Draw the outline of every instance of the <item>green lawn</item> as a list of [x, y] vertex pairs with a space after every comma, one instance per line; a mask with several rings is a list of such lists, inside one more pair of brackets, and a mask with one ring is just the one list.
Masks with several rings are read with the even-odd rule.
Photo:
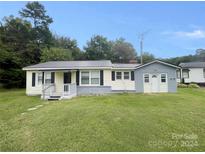
[[[173, 94], [116, 94], [104, 96], [91, 96], [77, 97], [71, 100], [49, 102], [47, 101], [41, 101], [39, 97], [27, 97], [24, 90], [0, 90], [0, 151], [205, 151], [205, 89], [179, 89], [179, 93]], [[35, 110], [28, 111], [29, 108], [34, 107], [43, 103], [43, 106]]]

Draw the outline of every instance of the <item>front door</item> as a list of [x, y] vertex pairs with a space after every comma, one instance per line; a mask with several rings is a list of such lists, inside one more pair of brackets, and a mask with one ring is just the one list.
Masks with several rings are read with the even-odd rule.
[[71, 76], [71, 72], [64, 72], [64, 94], [69, 94], [70, 92]]
[[152, 92], [155, 92], [153, 93], [158, 92], [159, 92], [158, 78], [158, 75], [157, 74], [153, 74], [151, 80], [151, 86]]

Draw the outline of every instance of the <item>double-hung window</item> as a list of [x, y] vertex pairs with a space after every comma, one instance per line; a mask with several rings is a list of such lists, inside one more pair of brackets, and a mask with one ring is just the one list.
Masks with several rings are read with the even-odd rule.
[[100, 83], [100, 71], [92, 70], [94, 71], [82, 71], [81, 74], [81, 85], [99, 85]]
[[182, 72], [183, 78], [189, 78], [189, 70], [183, 70]]
[[118, 80], [122, 79], [122, 72], [116, 72], [116, 79]]
[[128, 72], [124, 72], [124, 80], [129, 80], [130, 76], [130, 73]]
[[47, 72], [46, 74], [45, 72], [45, 84], [50, 84], [51, 82], [51, 72]]
[[145, 83], [149, 83], [149, 74], [145, 74], [144, 77], [144, 81]]
[[166, 74], [161, 74], [161, 83], [166, 83]]
[[100, 75], [99, 71], [91, 71], [91, 84], [97, 85], [100, 84]]
[[42, 83], [42, 78], [43, 80], [42, 76], [42, 72], [39, 72], [38, 75], [38, 85], [41, 85]]
[[85, 84], [83, 85], [88, 84], [89, 84], [89, 71], [85, 71], [81, 72], [81, 84]]

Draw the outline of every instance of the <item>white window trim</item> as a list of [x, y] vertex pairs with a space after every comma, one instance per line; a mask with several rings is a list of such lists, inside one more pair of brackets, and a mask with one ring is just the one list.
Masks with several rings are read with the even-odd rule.
[[[54, 72], [52, 71], [45, 71], [44, 74], [44, 82], [45, 86], [47, 84], [52, 84], [50, 83], [46, 83], [46, 74], [50, 73], [49, 74], [51, 75], [51, 72]], [[52, 78], [53, 77], [51, 77], [51, 78]]]
[[[150, 83], [150, 74], [149, 73], [145, 73], [144, 75], [143, 73], [143, 83], [148, 84]], [[149, 79], [149, 82], [145, 82], [145, 75], [148, 75]]]
[[[189, 75], [190, 75], [188, 70], [184, 70], [186, 71], [182, 70], [182, 78], [187, 79], [189, 79]], [[185, 71], [188, 75], [188, 77], [184, 77], [184, 73]]]
[[[167, 78], [168, 80], [167, 75], [167, 73], [161, 73], [160, 76], [160, 83], [163, 84], [167, 84]], [[165, 80], [166, 78], [166, 82], [162, 82], [161, 80], [162, 78], [162, 74], [165, 74], [166, 76]]]
[[[131, 80], [131, 72], [129, 71], [124, 71], [123, 74], [123, 79], [126, 80]], [[124, 78], [124, 73], [127, 72], [128, 72], [129, 76], [129, 78], [127, 79]]]
[[[41, 87], [42, 85], [42, 81], [40, 85], [38, 82], [38, 73], [43, 73], [39, 71], [32, 71], [31, 74], [31, 79], [32, 77], [32, 73], [35, 73], [35, 86], [30, 86], [33, 88]], [[31, 81], [32, 83], [32, 78]]]
[[[82, 86], [100, 86], [100, 70], [80, 70], [80, 71], [79, 75], [80, 73], [79, 78], [79, 85]], [[99, 72], [99, 84], [91, 84], [91, 73], [92, 71], [96, 71]], [[89, 84], [82, 84], [81, 81], [81, 73], [83, 72], [89, 72]]]
[[[123, 74], [124, 76], [123, 71], [116, 71], [115, 75], [115, 79], [118, 80], [123, 80]], [[120, 72], [121, 74], [121, 79], [117, 79], [117, 73]]]
[[36, 72], [36, 80], [37, 86], [42, 86], [42, 81], [39, 83], [38, 78], [39, 73], [41, 73], [42, 77], [42, 79], [43, 81], [43, 72]]
[[[126, 81], [131, 81], [131, 71], [127, 70], [129, 71], [115, 71], [115, 81], [125, 80]], [[129, 79], [125, 79], [124, 77], [124, 73], [127, 72], [129, 73]], [[117, 72], [121, 72], [121, 79], [117, 79]]]

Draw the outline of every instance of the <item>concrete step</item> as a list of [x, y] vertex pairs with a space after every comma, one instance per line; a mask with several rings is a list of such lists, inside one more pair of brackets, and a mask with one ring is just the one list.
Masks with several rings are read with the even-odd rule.
[[51, 96], [49, 96], [48, 100], [60, 100], [61, 98], [61, 96], [53, 95]]

